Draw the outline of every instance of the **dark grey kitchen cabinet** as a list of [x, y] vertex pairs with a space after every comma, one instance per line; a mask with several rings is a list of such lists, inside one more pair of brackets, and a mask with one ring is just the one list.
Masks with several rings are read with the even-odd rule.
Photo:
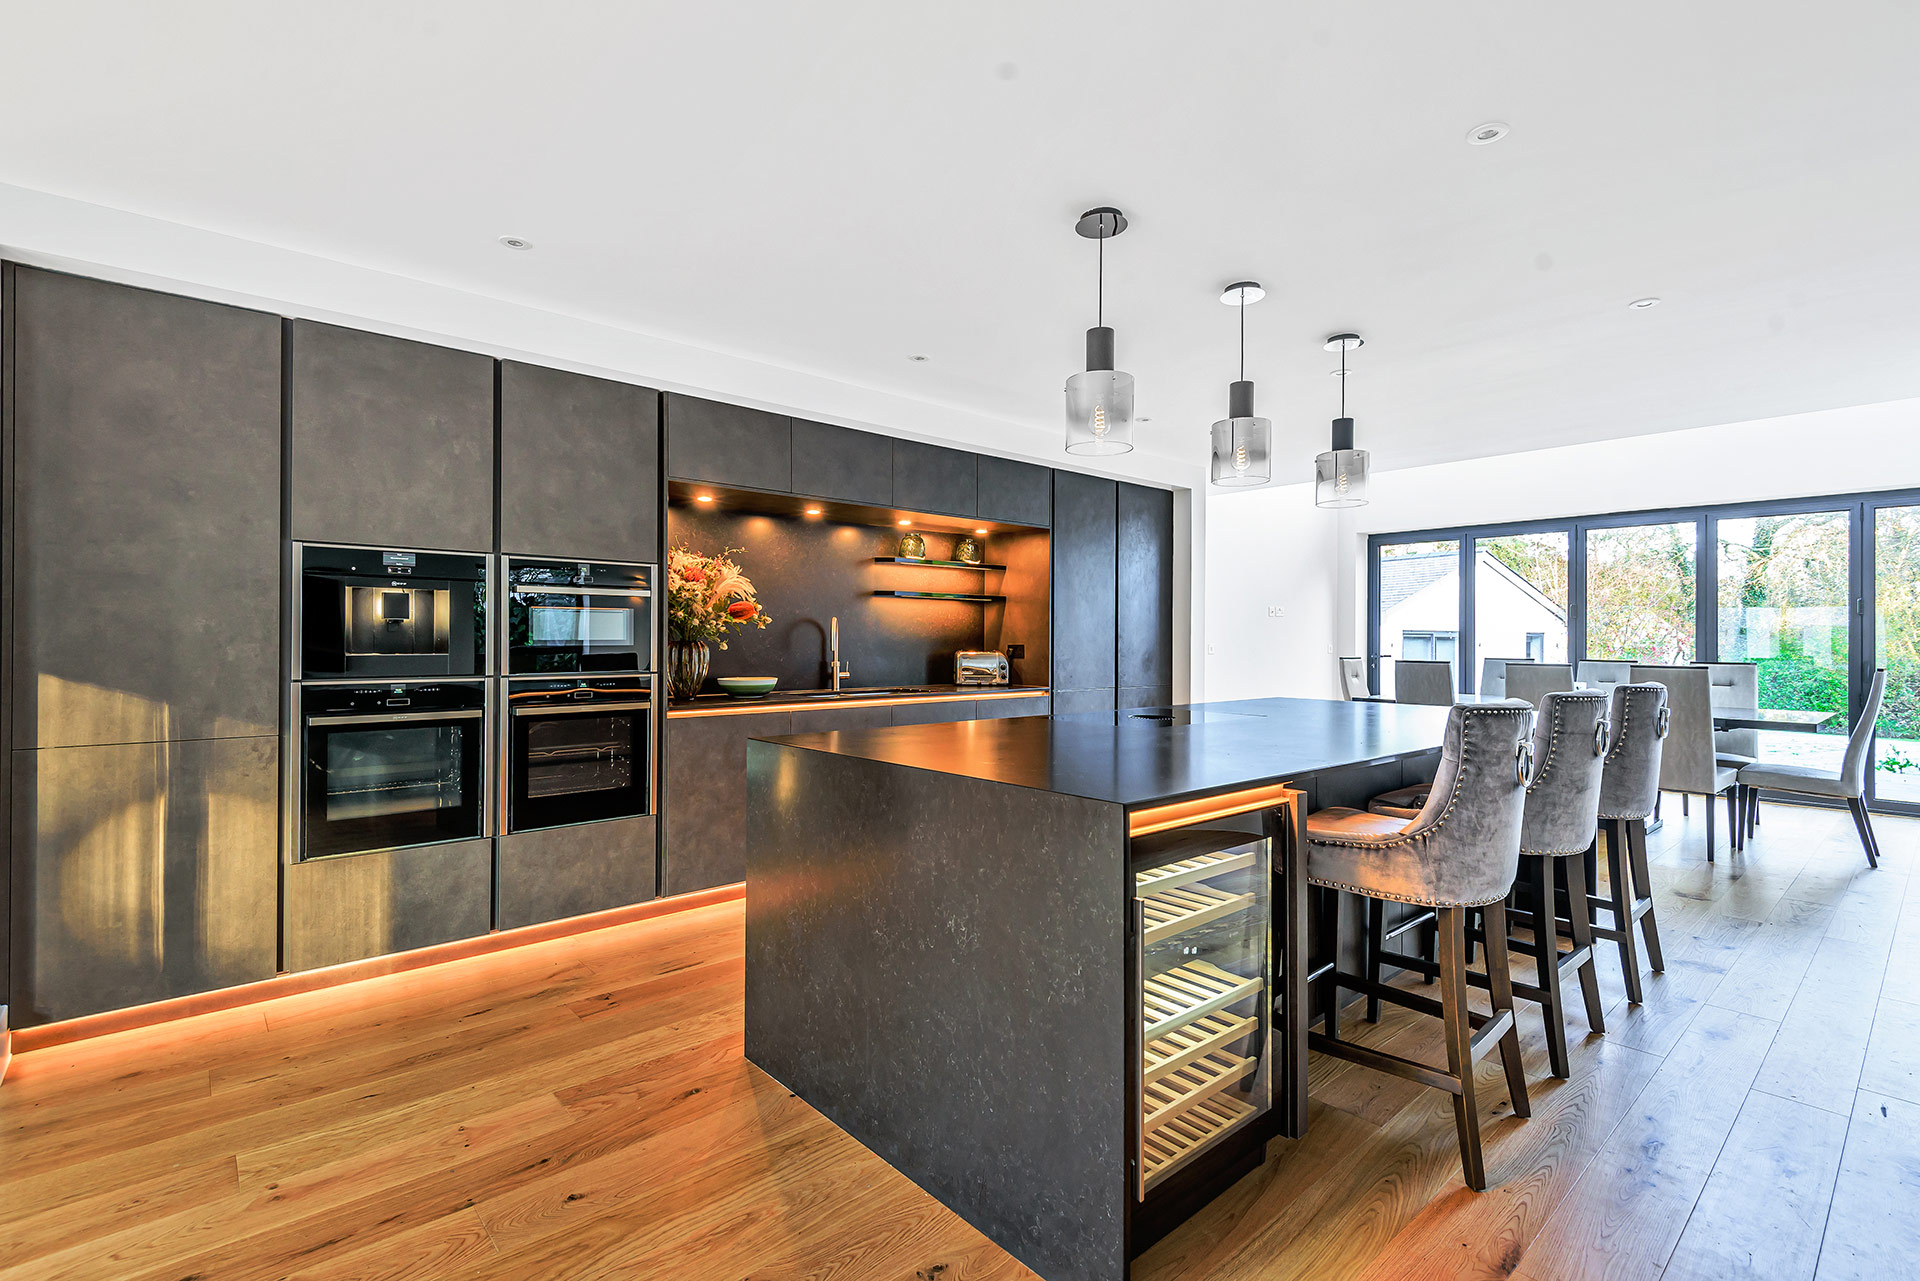
[[1053, 497], [1052, 469], [1038, 465], [983, 455], [978, 457], [978, 498], [976, 514], [980, 519], [1045, 527], [1051, 524]]
[[669, 478], [778, 492], [792, 492], [792, 430], [789, 416], [669, 392], [664, 398]]
[[1171, 688], [1173, 677], [1172, 650], [1173, 576], [1173, 496], [1171, 491], [1122, 482], [1117, 485], [1117, 584], [1116, 685], [1120, 688]]
[[894, 440], [892, 454], [893, 487], [892, 502], [895, 507], [907, 510], [968, 517], [975, 516], [978, 503], [978, 456], [965, 451], [913, 441]]
[[1117, 483], [1113, 480], [1065, 471], [1055, 471], [1052, 545], [1053, 571], [1052, 670], [1056, 712], [1065, 709], [1061, 695], [1065, 691], [1112, 691], [1116, 685], [1116, 649]]
[[745, 871], [746, 744], [749, 738], [793, 733], [793, 713], [782, 710], [740, 715], [668, 717], [664, 746], [666, 761], [666, 855], [664, 861], [664, 893], [673, 895], [740, 881]]
[[498, 837], [496, 927], [511, 929], [648, 901], [656, 894], [656, 818], [645, 816], [507, 834]]
[[893, 441], [886, 436], [797, 418], [792, 420], [792, 492], [837, 501], [883, 507], [893, 505]]
[[13, 751], [11, 755], [11, 841], [14, 914], [13, 1024], [24, 1027], [271, 978], [275, 972], [278, 847], [278, 740], [271, 736]]
[[284, 969], [300, 971], [485, 935], [491, 928], [494, 841], [482, 839], [309, 860], [287, 866], [285, 876]]
[[1088, 712], [1112, 712], [1116, 706], [1116, 691], [1109, 689], [1085, 689], [1081, 690], [1055, 690], [1052, 701], [1052, 713], [1060, 716]]
[[483, 552], [493, 548], [494, 454], [494, 361], [488, 356], [299, 319], [290, 325], [291, 535], [296, 540]]
[[975, 719], [975, 704], [971, 701], [930, 700], [898, 704], [893, 707], [893, 725], [913, 725], [955, 722]]
[[1171, 705], [1172, 699], [1171, 685], [1147, 687], [1121, 687], [1115, 691], [1115, 706], [1119, 709], [1166, 706]]
[[975, 704], [975, 719], [1011, 718], [1048, 715], [1050, 710], [1050, 698], [1042, 694], [1030, 697], [982, 699]]
[[278, 727], [280, 598], [280, 320], [261, 313], [68, 275], [9, 265], [5, 303], [13, 338], [9, 398], [14, 451], [11, 492], [13, 747], [39, 748], [273, 734]]
[[501, 549], [504, 553], [572, 559], [651, 562], [659, 561], [659, 395], [654, 389], [512, 361], [500, 364], [499, 504]]
[[893, 707], [886, 705], [860, 705], [814, 708], [796, 708], [793, 712], [793, 733], [804, 733], [886, 727], [894, 724]]

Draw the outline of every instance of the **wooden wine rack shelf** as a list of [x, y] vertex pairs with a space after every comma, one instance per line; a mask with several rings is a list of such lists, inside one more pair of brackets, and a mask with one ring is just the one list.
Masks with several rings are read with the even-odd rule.
[[1260, 977], [1246, 978], [1223, 970], [1203, 960], [1194, 960], [1143, 981], [1143, 996], [1146, 1018], [1144, 1040], [1151, 1041], [1206, 1015], [1260, 992], [1265, 985]]
[[1142, 900], [1145, 924], [1144, 943], [1152, 946], [1194, 928], [1247, 909], [1255, 902], [1255, 895], [1249, 892], [1237, 894], [1198, 884], [1179, 887], [1145, 896]]
[[1204, 1103], [1252, 1073], [1258, 1067], [1255, 1060], [1220, 1051], [1206, 1055], [1146, 1086], [1143, 1092], [1143, 1130], [1152, 1131]]
[[1143, 1052], [1143, 1082], [1149, 1085], [1165, 1074], [1175, 1071], [1200, 1058], [1244, 1038], [1259, 1028], [1259, 1020], [1253, 1017], [1219, 1013], [1201, 1018], [1158, 1039], [1148, 1042]]
[[1137, 892], [1144, 894], [1156, 893], [1188, 884], [1194, 881], [1246, 868], [1253, 865], [1256, 855], [1252, 852], [1233, 853], [1223, 852], [1176, 860], [1136, 874]]
[[1143, 1182], [1148, 1189], [1202, 1152], [1256, 1114], [1254, 1107], [1229, 1095], [1218, 1095], [1201, 1103], [1144, 1136], [1142, 1144]]

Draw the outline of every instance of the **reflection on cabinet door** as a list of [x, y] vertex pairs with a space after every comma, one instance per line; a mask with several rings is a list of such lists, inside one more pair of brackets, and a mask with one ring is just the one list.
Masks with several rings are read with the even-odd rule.
[[274, 734], [278, 726], [280, 625], [280, 318], [75, 276], [8, 265], [5, 304], [14, 339], [8, 391], [11, 400], [14, 604], [13, 747], [54, 747]]
[[511, 929], [642, 902], [655, 897], [657, 820], [651, 815], [501, 835], [498, 844], [498, 929]]
[[285, 969], [295, 972], [488, 934], [492, 915], [493, 841], [487, 839], [311, 860], [289, 865], [285, 871]]
[[500, 549], [509, 554], [652, 563], [658, 561], [658, 446], [659, 394], [649, 388], [511, 361], [500, 368]]
[[277, 738], [261, 737], [13, 752], [12, 841], [16, 970], [12, 1019], [16, 1027], [64, 1019], [270, 978], [275, 973], [278, 843]]

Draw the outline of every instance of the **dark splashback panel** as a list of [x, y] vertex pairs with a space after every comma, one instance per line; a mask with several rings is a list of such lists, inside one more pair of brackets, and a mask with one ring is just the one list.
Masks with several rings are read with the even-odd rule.
[[[772, 621], [765, 630], [743, 629], [730, 636], [727, 650], [713, 652], [710, 677], [729, 676], [776, 676], [784, 689], [825, 688], [829, 619], [840, 618], [842, 658], [853, 671], [846, 684], [861, 687], [951, 682], [954, 651], [985, 648], [988, 607], [977, 603], [874, 597], [876, 589], [1033, 594], [1045, 602], [1046, 583], [1006, 586], [1007, 573], [874, 564], [873, 557], [896, 553], [899, 530], [718, 511], [704, 512], [675, 504], [669, 511], [669, 541], [708, 555], [728, 546], [744, 549], [737, 557]], [[926, 534], [929, 557], [950, 558], [954, 535]], [[1040, 632], [1028, 642], [1045, 650], [1044, 602], [1033, 624]], [[986, 560], [1001, 564], [992, 536], [988, 538]], [[1004, 634], [999, 641], [1019, 643], [1022, 637]]]

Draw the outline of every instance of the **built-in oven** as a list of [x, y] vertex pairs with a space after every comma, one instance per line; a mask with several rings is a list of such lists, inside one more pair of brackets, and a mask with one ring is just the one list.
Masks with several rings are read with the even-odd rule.
[[296, 690], [301, 741], [298, 817], [298, 857], [306, 859], [470, 839], [486, 836], [486, 685], [485, 681], [375, 684], [305, 684]]
[[613, 678], [514, 679], [507, 682], [503, 792], [504, 832], [516, 832], [653, 813], [655, 677], [638, 675]]
[[503, 589], [506, 597], [507, 675], [590, 673], [642, 673], [655, 671], [653, 565], [571, 561], [508, 557], [504, 559]]
[[294, 634], [299, 641], [294, 670], [305, 680], [473, 677], [485, 675], [488, 604], [488, 556], [477, 554], [300, 544], [296, 549], [300, 580]]

